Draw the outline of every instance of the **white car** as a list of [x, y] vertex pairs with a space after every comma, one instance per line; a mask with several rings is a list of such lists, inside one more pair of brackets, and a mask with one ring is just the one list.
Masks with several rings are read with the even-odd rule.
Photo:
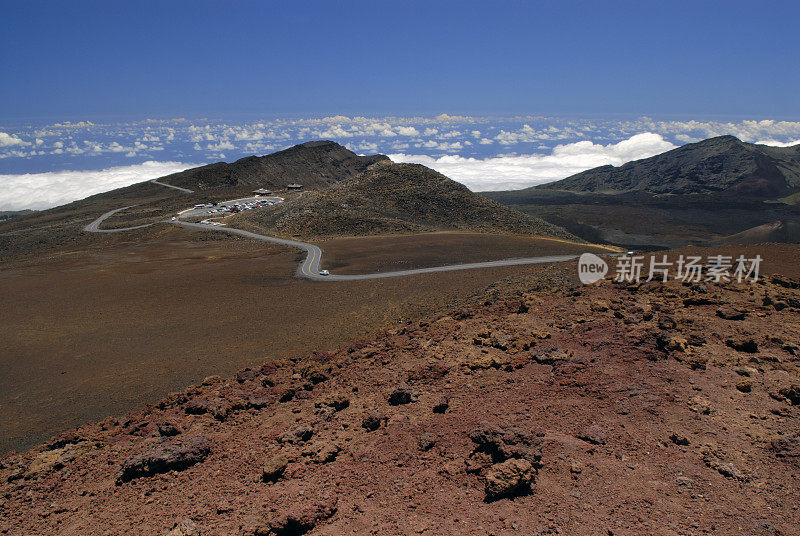
[[319, 270], [319, 275], [323, 276], [327, 276], [331, 274], [330, 273], [328, 270], [321, 270], [320, 272]]

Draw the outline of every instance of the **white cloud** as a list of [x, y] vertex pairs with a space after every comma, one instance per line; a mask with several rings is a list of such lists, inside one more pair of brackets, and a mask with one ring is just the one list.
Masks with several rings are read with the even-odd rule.
[[788, 147], [800, 144], [800, 139], [792, 141], [786, 142], [782, 142], [772, 139], [767, 140], [762, 140], [754, 142], [758, 144], [779, 147]]
[[30, 143], [25, 141], [14, 135], [9, 134], [4, 132], [0, 132], [0, 147], [6, 147], [19, 145], [24, 146], [30, 145]]
[[398, 134], [404, 136], [419, 136], [419, 131], [415, 127], [405, 126], [400, 126], [396, 129]]
[[95, 171], [64, 171], [30, 174], [8, 175], [0, 175], [0, 210], [45, 209], [60, 205], [98, 193], [160, 177], [196, 166], [179, 162], [162, 162], [148, 161], [138, 165], [114, 167]]
[[231, 150], [235, 149], [234, 145], [230, 141], [226, 140], [220, 140], [219, 143], [213, 144], [209, 144], [205, 147], [211, 151]]
[[665, 140], [660, 134], [642, 133], [615, 144], [603, 145], [585, 141], [556, 146], [549, 155], [535, 155], [501, 156], [483, 159], [470, 158], [454, 155], [436, 158], [423, 155], [391, 154], [390, 158], [396, 162], [412, 162], [424, 164], [465, 185], [474, 191], [518, 189], [562, 179], [579, 172], [603, 165], [620, 165], [629, 161], [649, 157], [676, 148], [673, 144]]

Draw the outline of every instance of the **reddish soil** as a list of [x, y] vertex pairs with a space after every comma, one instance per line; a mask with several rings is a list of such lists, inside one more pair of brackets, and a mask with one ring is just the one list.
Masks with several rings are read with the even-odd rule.
[[0, 467], [0, 532], [7, 534], [164, 534], [177, 535], [358, 534], [502, 535], [511, 534], [703, 534], [796, 535], [800, 524], [800, 356], [800, 283], [785, 276], [745, 285], [682, 284], [602, 285], [570, 289], [568, 273], [554, 266], [533, 274], [521, 274], [490, 289], [479, 303], [388, 330], [375, 339], [347, 345], [338, 350], [271, 362], [228, 379], [213, 377], [124, 418], [87, 425], [23, 454], [7, 456]]
[[[44, 257], [3, 263], [0, 272], [0, 293], [3, 297], [0, 333], [0, 452], [30, 447], [57, 432], [96, 419], [123, 414], [212, 374], [230, 375], [240, 368], [283, 357], [339, 347], [411, 318], [418, 318], [464, 301], [497, 280], [516, 273], [534, 273], [538, 268], [506, 268], [422, 275], [405, 278], [342, 283], [312, 282], [295, 278], [298, 252], [257, 241], [234, 239], [219, 233], [195, 233], [168, 226], [127, 233], [96, 235], [98, 245]], [[359, 263], [376, 265], [384, 261], [361, 256]]]

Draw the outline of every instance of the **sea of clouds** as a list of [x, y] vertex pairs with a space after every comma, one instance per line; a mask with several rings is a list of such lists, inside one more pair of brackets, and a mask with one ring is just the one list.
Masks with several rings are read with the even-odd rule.
[[616, 165], [668, 151], [680, 145], [728, 133], [745, 141], [780, 146], [800, 144], [800, 122], [767, 120], [712, 121], [666, 121], [643, 117], [631, 120], [571, 119], [533, 116], [506, 118], [441, 115], [434, 117], [393, 117], [379, 118], [335, 116], [322, 118], [245, 121], [222, 121], [177, 119], [111, 123], [88, 122], [61, 122], [44, 125], [0, 125], [0, 210], [45, 209], [107, 190], [158, 177], [204, 163], [233, 160], [254, 154], [266, 154], [310, 140], [327, 139], [336, 141], [360, 154], [382, 153], [399, 162], [420, 162], [478, 191], [522, 188], [563, 178], [581, 171], [605, 164]]
[[140, 164], [114, 167], [99, 170], [46, 172], [40, 173], [0, 175], [0, 210], [11, 211], [30, 209], [39, 210], [61, 205], [99, 193], [177, 172], [194, 166], [177, 162], [163, 162], [147, 161]]

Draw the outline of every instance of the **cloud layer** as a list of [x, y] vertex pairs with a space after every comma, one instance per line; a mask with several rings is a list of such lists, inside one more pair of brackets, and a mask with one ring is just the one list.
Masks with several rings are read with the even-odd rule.
[[[631, 160], [648, 157], [676, 147], [657, 133], [641, 133], [617, 143], [604, 145], [586, 141], [558, 145], [547, 155], [511, 155], [481, 159], [450, 155], [436, 157], [399, 153], [389, 155], [395, 162], [412, 162], [424, 164], [477, 191], [523, 188], [563, 178], [586, 169], [608, 164], [619, 165]], [[13, 175], [0, 175], [0, 210], [43, 209], [63, 204], [97, 193], [170, 174], [194, 166], [186, 163], [148, 161], [137, 165], [114, 167], [97, 171], [68, 171]]]
[[585, 170], [604, 165], [620, 165], [626, 162], [656, 155], [677, 147], [656, 133], [642, 133], [615, 144], [602, 145], [584, 141], [556, 146], [550, 155], [526, 155], [504, 156], [482, 159], [447, 156], [436, 158], [423, 155], [393, 154], [389, 155], [393, 161], [419, 163], [428, 166], [476, 191], [520, 189], [561, 179]]
[[[238, 121], [171, 119], [113, 123], [80, 121], [18, 127], [0, 126], [0, 208], [43, 208], [77, 199], [90, 194], [175, 171], [188, 165], [180, 162], [208, 163], [270, 153], [310, 140], [331, 139], [360, 154], [384, 153], [399, 161], [420, 162], [442, 172], [478, 191], [525, 187], [562, 178], [592, 167], [644, 158], [683, 144], [729, 133], [745, 141], [779, 146], [796, 145], [800, 139], [800, 122], [765, 119], [732, 121], [632, 119], [572, 119], [532, 116], [499, 118], [441, 115], [433, 117], [332, 117]], [[65, 170], [44, 174], [41, 170]]]
[[59, 168], [77, 169], [76, 162], [86, 162], [85, 169], [140, 163], [147, 160], [203, 162], [234, 159], [253, 154], [265, 154], [308, 140], [331, 139], [361, 153], [375, 152], [422, 155], [438, 158], [447, 155], [483, 159], [512, 154], [529, 154], [552, 151], [556, 146], [583, 141], [606, 145], [618, 143], [637, 134], [648, 133], [658, 134], [671, 143], [678, 145], [725, 134], [735, 135], [744, 141], [774, 144], [791, 144], [800, 139], [800, 122], [765, 119], [733, 121], [666, 121], [643, 117], [631, 120], [571, 119], [532, 116], [499, 118], [442, 115], [432, 117], [386, 117], [382, 118], [335, 116], [320, 118], [278, 119], [235, 122], [178, 119], [102, 124], [84, 121], [24, 127], [17, 130], [0, 127], [0, 165], [21, 172]]
[[45, 209], [60, 205], [95, 194], [141, 182], [193, 167], [195, 165], [176, 162], [157, 162], [149, 161], [136, 165], [110, 168], [96, 171], [68, 171], [13, 175], [0, 175], [0, 210]]

